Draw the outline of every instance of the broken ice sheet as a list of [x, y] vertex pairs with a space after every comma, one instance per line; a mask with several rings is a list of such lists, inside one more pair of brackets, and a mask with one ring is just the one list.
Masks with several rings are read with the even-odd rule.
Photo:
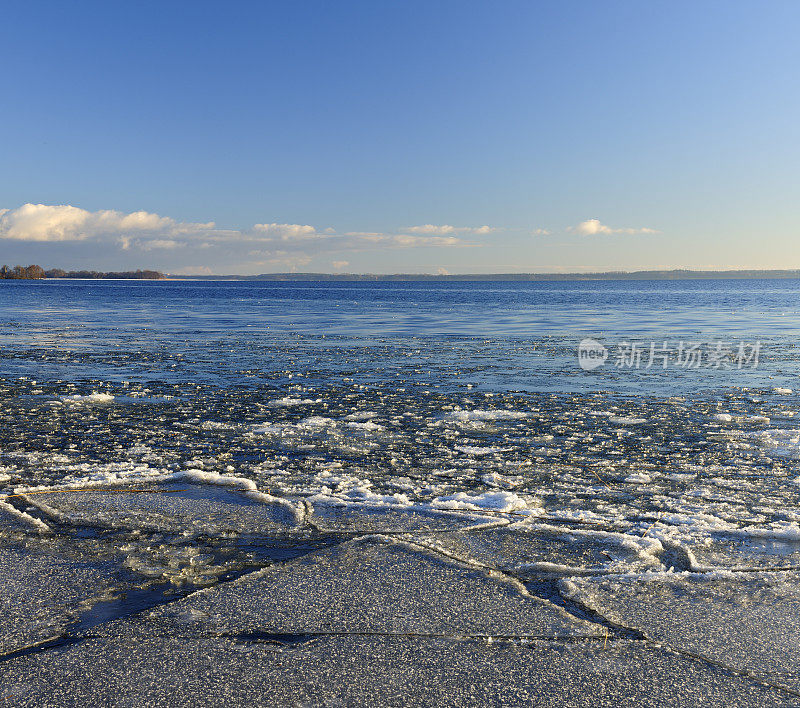
[[684, 651], [688, 651], [737, 670], [747, 671], [794, 690], [800, 689], [800, 575], [793, 573], [743, 573], [717, 572], [708, 574], [668, 573], [638, 577], [573, 578], [560, 581], [562, 595], [587, 607], [610, 621], [639, 631], [650, 639]]
[[3, 689], [19, 705], [112, 705], [116, 707], [216, 705], [235, 706], [283, 705], [288, 706], [540, 706], [550, 708], [569, 706], [717, 707], [744, 706], [778, 708], [797, 704], [794, 697], [716, 667], [638, 642], [611, 643], [601, 652], [595, 643], [532, 642], [528, 643], [471, 641], [435, 638], [332, 636], [284, 647], [254, 639], [199, 636], [165, 636], [147, 622], [115, 622], [115, 633], [92, 637], [57, 651], [17, 658], [4, 664]]
[[502, 570], [522, 579], [539, 577], [624, 572], [654, 568], [660, 569], [659, 553], [663, 550], [660, 541], [617, 533], [588, 530], [572, 530], [542, 525], [513, 524], [515, 525], [448, 534], [434, 534], [418, 533], [408, 537], [413, 542], [423, 544], [441, 553], [469, 562]]
[[65, 548], [57, 542], [47, 539], [40, 542], [34, 540], [24, 543], [5, 540], [0, 549], [0, 653], [8, 653], [58, 636], [79, 616], [80, 612], [112, 590], [118, 582], [116, 563], [95, 558], [66, 557]]
[[598, 636], [601, 628], [572, 616], [548, 602], [530, 596], [519, 582], [461, 566], [399, 544], [370, 539], [347, 542], [335, 548], [318, 551], [284, 565], [278, 565], [244, 576], [233, 582], [204, 590], [152, 613], [150, 619], [175, 629], [186, 623], [182, 620], [188, 612], [195, 618], [204, 618], [199, 627], [218, 633], [267, 632], [293, 633], [322, 632], [363, 632], [396, 633], [567, 636]]
[[768, 534], [762, 537], [749, 535], [711, 534], [708, 538], [690, 547], [692, 558], [692, 565], [698, 570], [715, 569], [800, 569], [800, 539], [770, 538]]
[[277, 500], [252, 498], [252, 489], [246, 488], [240, 491], [234, 488], [212, 484], [197, 484], [190, 481], [178, 480], [169, 482], [140, 484], [129, 487], [70, 489], [27, 495], [27, 501], [52, 518], [72, 525], [175, 533], [212, 536], [267, 533], [285, 531], [295, 527], [297, 518], [291, 507]]
[[394, 509], [390, 507], [372, 507], [358, 504], [340, 505], [314, 502], [309, 521], [321, 531], [338, 532], [380, 532], [384, 533], [426, 530], [453, 530], [487, 523], [494, 524], [507, 522], [496, 517], [478, 512], [441, 512], [406, 508]]
[[37, 518], [19, 510], [0, 497], [0, 539], [9, 536], [14, 536], [25, 535], [33, 533], [45, 533], [50, 531], [49, 527], [43, 522]]

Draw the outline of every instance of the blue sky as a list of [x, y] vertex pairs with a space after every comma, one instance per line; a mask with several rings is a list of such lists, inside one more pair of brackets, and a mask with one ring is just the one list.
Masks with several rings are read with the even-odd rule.
[[5, 3], [0, 28], [0, 73], [3, 83], [0, 139], [0, 262], [108, 269], [155, 267], [168, 271], [246, 273], [281, 271], [408, 272], [491, 272], [673, 268], [800, 268], [798, 221], [800, 4], [793, 2], [567, 2], [313, 2]]

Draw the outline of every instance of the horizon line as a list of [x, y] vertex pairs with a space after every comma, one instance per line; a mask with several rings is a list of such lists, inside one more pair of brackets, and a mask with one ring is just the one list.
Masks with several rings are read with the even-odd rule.
[[677, 268], [670, 269], [612, 270], [606, 271], [538, 272], [446, 273], [339, 273], [316, 271], [298, 272], [277, 272], [254, 274], [190, 274], [164, 273], [166, 278], [187, 280], [232, 279], [258, 279], [273, 280], [280, 279], [293, 280], [342, 279], [443, 280], [479, 280], [500, 279], [509, 280], [542, 279], [554, 280], [563, 279], [601, 279], [626, 278], [646, 276], [650, 278], [666, 278], [671, 277], [691, 279], [721, 277], [750, 279], [765, 278], [800, 278], [800, 269], [697, 269]]

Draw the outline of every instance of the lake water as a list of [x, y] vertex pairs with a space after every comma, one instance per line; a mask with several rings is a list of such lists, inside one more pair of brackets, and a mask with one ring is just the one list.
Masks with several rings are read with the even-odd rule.
[[[796, 392], [800, 358], [800, 282], [795, 280], [510, 283], [337, 283], [80, 281], [6, 282], [0, 284], [0, 474], [4, 486], [105, 483], [192, 469], [247, 478], [275, 495], [368, 507], [478, 509], [601, 525], [638, 535], [655, 523], [662, 538], [685, 539], [758, 528], [778, 539], [792, 538], [798, 523], [797, 459], [800, 454], [800, 401]], [[578, 344], [588, 337], [606, 349], [606, 363], [590, 371], [578, 365]]]

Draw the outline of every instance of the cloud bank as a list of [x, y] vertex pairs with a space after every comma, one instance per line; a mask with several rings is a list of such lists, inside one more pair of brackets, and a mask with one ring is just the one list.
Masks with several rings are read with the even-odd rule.
[[127, 252], [129, 259], [137, 253], [158, 255], [159, 260], [182, 261], [189, 259], [219, 262], [220, 258], [244, 261], [246, 265], [301, 267], [311, 262], [313, 258], [328, 255], [343, 267], [347, 261], [338, 254], [399, 249], [432, 248], [458, 248], [478, 245], [463, 240], [464, 235], [490, 233], [491, 227], [460, 227], [427, 225], [394, 232], [365, 231], [340, 233], [332, 228], [319, 229], [311, 225], [273, 222], [257, 223], [247, 229], [222, 229], [213, 222], [184, 222], [144, 211], [126, 213], [113, 210], [90, 211], [69, 205], [49, 205], [28, 203], [14, 209], [0, 209], [0, 240], [46, 244], [84, 244], [84, 250], [103, 245], [106, 250]]
[[28, 241], [53, 242], [79, 241], [107, 236], [115, 238], [137, 234], [151, 234], [158, 239], [193, 233], [206, 232], [214, 229], [215, 223], [180, 223], [170, 218], [143, 211], [127, 213], [111, 210], [103, 210], [92, 212], [69, 205], [49, 205], [28, 203], [16, 209], [0, 209], [0, 238]]
[[214, 222], [183, 222], [144, 211], [127, 213], [111, 210], [89, 211], [69, 205], [49, 205], [29, 203], [15, 209], [0, 209], [0, 239], [34, 242], [72, 242], [91, 241], [114, 242], [123, 250], [172, 250], [187, 247], [209, 248], [237, 243], [264, 246], [274, 245], [283, 249], [313, 244], [315, 249], [334, 250], [353, 250], [377, 248], [453, 247], [467, 245], [453, 234], [460, 233], [482, 234], [491, 231], [490, 227], [464, 228], [431, 225], [406, 229], [407, 233], [361, 232], [338, 233], [330, 228], [320, 230], [310, 225], [285, 223], [258, 223], [245, 230], [219, 229]]

